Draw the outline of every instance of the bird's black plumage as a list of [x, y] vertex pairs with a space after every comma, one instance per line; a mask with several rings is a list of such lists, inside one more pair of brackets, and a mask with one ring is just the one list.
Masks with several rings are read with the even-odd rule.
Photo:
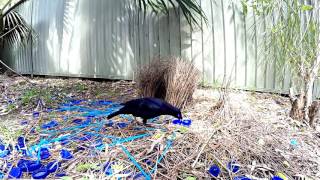
[[106, 117], [109, 119], [116, 116], [120, 114], [131, 114], [136, 117], [140, 117], [143, 119], [143, 123], [146, 124], [148, 118], [149, 119], [154, 118], [161, 115], [170, 115], [180, 119], [182, 118], [181, 111], [177, 108], [172, 105], [161, 99], [156, 98], [146, 97], [147, 98], [142, 98], [131, 100], [121, 104], [123, 107], [118, 110], [119, 111], [114, 112]]

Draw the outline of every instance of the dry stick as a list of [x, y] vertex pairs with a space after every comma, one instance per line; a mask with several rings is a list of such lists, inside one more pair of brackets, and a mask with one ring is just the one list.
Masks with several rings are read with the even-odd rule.
[[19, 75], [20, 76], [25, 80], [31, 84], [34, 85], [36, 84], [33, 83], [28, 79], [23, 76], [19, 73], [18, 73], [8, 66], [1, 60], [0, 59], [0, 63], [13, 72]]
[[216, 130], [212, 133], [211, 134], [208, 139], [203, 145], [201, 148], [201, 149], [195, 161], [193, 162], [192, 167], [193, 168], [194, 168], [200, 157], [204, 149], [207, 145], [211, 139], [214, 134], [221, 129], [230, 125], [233, 121], [232, 119], [229, 123], [223, 126], [218, 127], [220, 128], [214, 129]]

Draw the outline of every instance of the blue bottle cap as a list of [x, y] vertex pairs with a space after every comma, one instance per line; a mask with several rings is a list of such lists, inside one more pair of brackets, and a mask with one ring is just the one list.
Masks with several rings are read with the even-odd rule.
[[212, 176], [217, 177], [219, 176], [217, 175], [219, 175], [221, 171], [219, 167], [216, 165], [212, 165], [209, 170], [209, 172]]
[[61, 157], [64, 159], [68, 160], [73, 158], [73, 156], [68, 150], [62, 149], [60, 152]]
[[234, 180], [251, 180], [251, 179], [245, 176], [237, 176], [232, 179]]
[[231, 161], [233, 162], [229, 162], [227, 165], [228, 170], [229, 169], [234, 173], [238, 172], [240, 168], [239, 165], [238, 166], [235, 162]]
[[39, 170], [33, 172], [32, 174], [32, 178], [35, 179], [45, 179], [49, 174], [49, 173], [44, 167], [43, 169], [39, 169]]
[[186, 126], [190, 126], [192, 121], [190, 119], [186, 119], [182, 121], [182, 123], [181, 121], [182, 125]]
[[10, 179], [13, 178], [18, 179], [22, 176], [22, 172], [20, 168], [18, 167], [15, 167], [11, 168], [11, 169], [9, 173], [9, 177]]
[[40, 151], [40, 156], [41, 160], [43, 160], [47, 159], [51, 156], [49, 150], [46, 148], [41, 148]]
[[50, 173], [55, 172], [61, 165], [61, 163], [57, 161], [51, 161], [53, 162], [49, 162], [46, 167], [47, 171]]
[[171, 122], [176, 125], [177, 125], [181, 124], [181, 120], [179, 119], [175, 119]]

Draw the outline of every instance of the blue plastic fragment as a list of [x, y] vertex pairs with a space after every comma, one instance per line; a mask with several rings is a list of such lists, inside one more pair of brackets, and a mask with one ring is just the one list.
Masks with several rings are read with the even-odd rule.
[[51, 161], [53, 162], [49, 162], [46, 167], [47, 171], [50, 173], [57, 171], [57, 170], [61, 165], [61, 163], [57, 161]]
[[11, 153], [9, 152], [11, 151], [6, 150], [2, 150], [4, 151], [0, 151], [0, 158], [4, 158]]
[[234, 180], [251, 180], [251, 179], [245, 176], [237, 176], [232, 179]]
[[20, 171], [27, 172], [32, 172], [38, 169], [42, 166], [41, 162], [29, 160], [20, 159], [18, 163], [18, 167], [22, 170]]
[[47, 107], [46, 112], [48, 112], [48, 113], [53, 111], [53, 109], [52, 108], [48, 108]]
[[273, 175], [272, 180], [282, 180], [284, 179], [278, 176], [274, 176]]
[[133, 178], [134, 179], [144, 178], [144, 175], [141, 173], [136, 174]]
[[81, 124], [82, 123], [82, 119], [74, 119], [72, 122], [76, 124]]
[[171, 122], [176, 125], [180, 125], [181, 124], [181, 120], [179, 119], [175, 119]]
[[33, 117], [37, 118], [38, 116], [39, 118], [40, 113], [38, 112], [33, 112]]
[[184, 120], [180, 123], [184, 126], [190, 126], [192, 122], [191, 119], [186, 119]]
[[18, 167], [15, 167], [11, 168], [11, 169], [9, 173], [9, 179], [15, 178], [13, 179], [19, 179], [22, 175], [23, 174], [20, 168]]
[[127, 127], [128, 125], [128, 124], [123, 122], [119, 122], [118, 124], [117, 122], [117, 126], [122, 129], [123, 128]]
[[216, 165], [212, 165], [209, 170], [209, 172], [212, 176], [217, 177], [219, 176], [217, 175], [219, 175], [221, 171], [219, 167]]
[[52, 128], [58, 126], [58, 125], [57, 121], [53, 120], [52, 121], [48, 122], [50, 123], [44, 124], [40, 127], [43, 129], [47, 129]]
[[43, 160], [47, 159], [51, 156], [48, 148], [41, 148], [40, 151], [40, 156], [41, 160]]
[[47, 169], [43, 168], [41, 169], [40, 169], [36, 171], [35, 170], [32, 174], [32, 178], [35, 179], [44, 179], [49, 175], [49, 171], [48, 173]]
[[152, 161], [149, 159], [145, 159], [144, 161], [147, 165], [151, 166], [152, 165]]
[[104, 166], [103, 168], [103, 172], [108, 176], [112, 175], [112, 171], [111, 164], [114, 164], [112, 163], [107, 162]]
[[4, 175], [1, 171], [0, 174], [0, 179], [4, 179]]
[[298, 141], [295, 139], [291, 139], [290, 142], [291, 145], [295, 147], [298, 146]]
[[236, 163], [232, 161], [233, 162], [229, 162], [227, 165], [227, 168], [233, 172], [234, 173], [238, 172], [240, 168], [240, 166], [236, 164]]
[[57, 177], [63, 177], [68, 175], [65, 173], [58, 173], [54, 176]]
[[60, 152], [60, 154], [62, 158], [63, 159], [64, 159], [68, 160], [73, 158], [73, 156], [68, 150], [62, 149]]
[[70, 103], [74, 105], [78, 105], [84, 100], [70, 100]]
[[27, 125], [28, 123], [28, 121], [26, 120], [24, 120], [20, 122], [20, 125]]
[[105, 124], [107, 127], [112, 127], [113, 125], [113, 121], [111, 120]]
[[21, 137], [18, 137], [18, 142], [17, 147], [21, 149], [25, 147], [25, 138], [23, 136], [19, 136]]

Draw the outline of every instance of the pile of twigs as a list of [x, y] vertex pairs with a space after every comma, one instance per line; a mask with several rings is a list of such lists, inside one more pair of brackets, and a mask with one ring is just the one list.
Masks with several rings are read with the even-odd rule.
[[143, 67], [137, 71], [137, 83], [140, 96], [145, 97], [155, 97], [159, 98], [164, 99], [170, 103], [180, 108], [184, 108], [188, 102], [192, 99], [192, 95], [196, 88], [198, 83], [199, 77], [199, 72], [195, 66], [191, 62], [184, 60], [181, 58], [171, 57], [167, 57], [169, 58], [155, 59], [149, 64]]

